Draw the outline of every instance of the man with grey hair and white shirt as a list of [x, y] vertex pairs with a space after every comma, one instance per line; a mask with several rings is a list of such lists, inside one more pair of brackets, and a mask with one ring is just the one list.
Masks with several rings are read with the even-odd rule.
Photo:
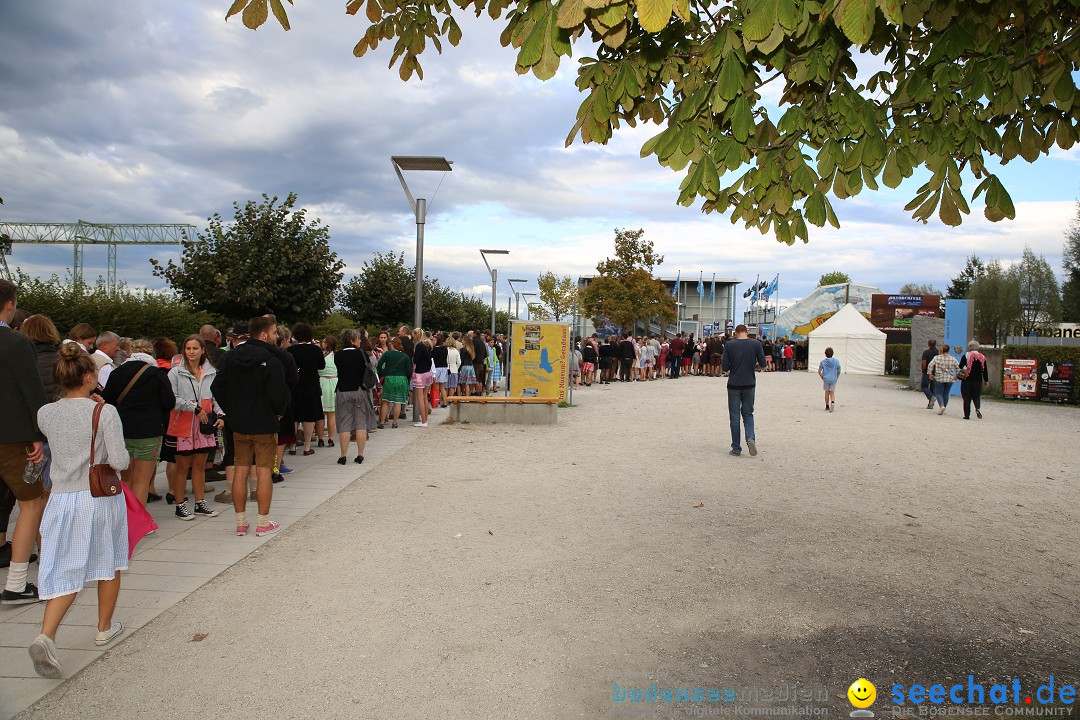
[[114, 368], [114, 359], [119, 348], [120, 338], [115, 332], [105, 331], [98, 335], [95, 350], [91, 357], [98, 369], [97, 381], [100, 388], [104, 388], [110, 375]]

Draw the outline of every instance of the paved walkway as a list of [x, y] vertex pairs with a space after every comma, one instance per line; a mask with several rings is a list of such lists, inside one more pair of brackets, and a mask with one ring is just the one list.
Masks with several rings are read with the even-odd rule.
[[[413, 440], [278, 536], [162, 613], [19, 716], [21, 720], [173, 719], [258, 717], [477, 720], [555, 720], [622, 716], [630, 704], [618, 694], [657, 680], [661, 686], [732, 688], [732, 701], [635, 706], [648, 716], [791, 708], [792, 686], [814, 714], [847, 717], [846, 687], [866, 676], [878, 687], [877, 715], [888, 715], [891, 686], [975, 678], [987, 684], [1019, 678], [1027, 692], [1054, 676], [1056, 686], [1080, 681], [1079, 512], [1075, 502], [1079, 409], [991, 401], [982, 420], [962, 421], [958, 401], [942, 417], [926, 409], [923, 397], [884, 378], [842, 377], [835, 414], [824, 411], [820, 380], [806, 373], [761, 375], [757, 394], [758, 456], [729, 457], [725, 381], [706, 378], [589, 388], [575, 393], [576, 408], [560, 410], [558, 426], [433, 425], [424, 431], [396, 431]], [[276, 496], [299, 501], [307, 477], [323, 498], [351, 478], [321, 454]], [[223, 529], [209, 552], [256, 544], [230, 536]], [[18, 673], [30, 671], [21, 642], [13, 655]], [[375, 436], [373, 452], [389, 453], [388, 433]], [[185, 563], [187, 550], [153, 563]]]
[[[216, 517], [185, 522], [174, 518], [174, 508], [163, 501], [148, 506], [160, 529], [137, 545], [129, 571], [124, 574], [115, 619], [125, 624], [124, 639], [248, 556], [256, 555], [273, 536], [256, 538], [253, 531], [243, 539], [232, 534], [235, 527], [232, 507], [211, 501], [211, 505], [221, 513]], [[108, 651], [94, 645], [97, 620], [96, 584], [82, 591], [66, 616], [56, 639], [66, 680], [46, 680], [36, 675], [25, 649], [39, 633], [45, 603], [20, 606], [0, 605], [0, 720], [6, 720], [25, 709]], [[338, 448], [319, 448], [314, 456], [286, 456], [286, 464], [294, 469], [285, 482], [274, 486], [271, 517], [283, 526], [281, 533], [417, 438], [420, 431], [405, 423], [402, 429], [378, 431], [367, 444], [364, 465], [337, 465]], [[207, 483], [216, 489], [207, 493], [208, 499], [225, 488], [224, 481]], [[164, 493], [167, 484], [161, 471], [155, 486]], [[37, 563], [30, 565], [30, 581], [36, 582]], [[6, 578], [7, 569], [0, 570], [0, 586]], [[254, 510], [254, 501], [248, 501], [249, 518]]]

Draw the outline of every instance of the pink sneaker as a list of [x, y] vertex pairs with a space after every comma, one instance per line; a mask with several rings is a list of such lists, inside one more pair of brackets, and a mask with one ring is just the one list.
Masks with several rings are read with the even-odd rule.
[[250, 525], [236, 525], [236, 532], [237, 536], [246, 536], [249, 530]]
[[277, 523], [271, 520], [267, 526], [258, 526], [256, 529], [256, 536], [259, 537], [277, 532], [282, 527]]

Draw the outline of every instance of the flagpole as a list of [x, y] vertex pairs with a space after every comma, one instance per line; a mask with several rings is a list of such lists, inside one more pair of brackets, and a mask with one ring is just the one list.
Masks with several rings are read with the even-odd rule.
[[712, 315], [712, 320], [715, 324], [716, 320], [715, 287], [715, 271], [713, 274], [711, 287], [710, 288], [710, 299], [712, 307], [711, 309]]
[[779, 272], [776, 278], [777, 283], [775, 293], [774, 293], [777, 298], [776, 302], [774, 304], [773, 339], [775, 344], [777, 329], [778, 307], [779, 285]]

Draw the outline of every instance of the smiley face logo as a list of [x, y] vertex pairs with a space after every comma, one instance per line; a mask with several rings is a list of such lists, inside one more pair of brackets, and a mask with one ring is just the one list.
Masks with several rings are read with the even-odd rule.
[[876, 688], [872, 683], [864, 678], [860, 678], [851, 684], [848, 690], [848, 699], [855, 708], [866, 709], [876, 701]]

